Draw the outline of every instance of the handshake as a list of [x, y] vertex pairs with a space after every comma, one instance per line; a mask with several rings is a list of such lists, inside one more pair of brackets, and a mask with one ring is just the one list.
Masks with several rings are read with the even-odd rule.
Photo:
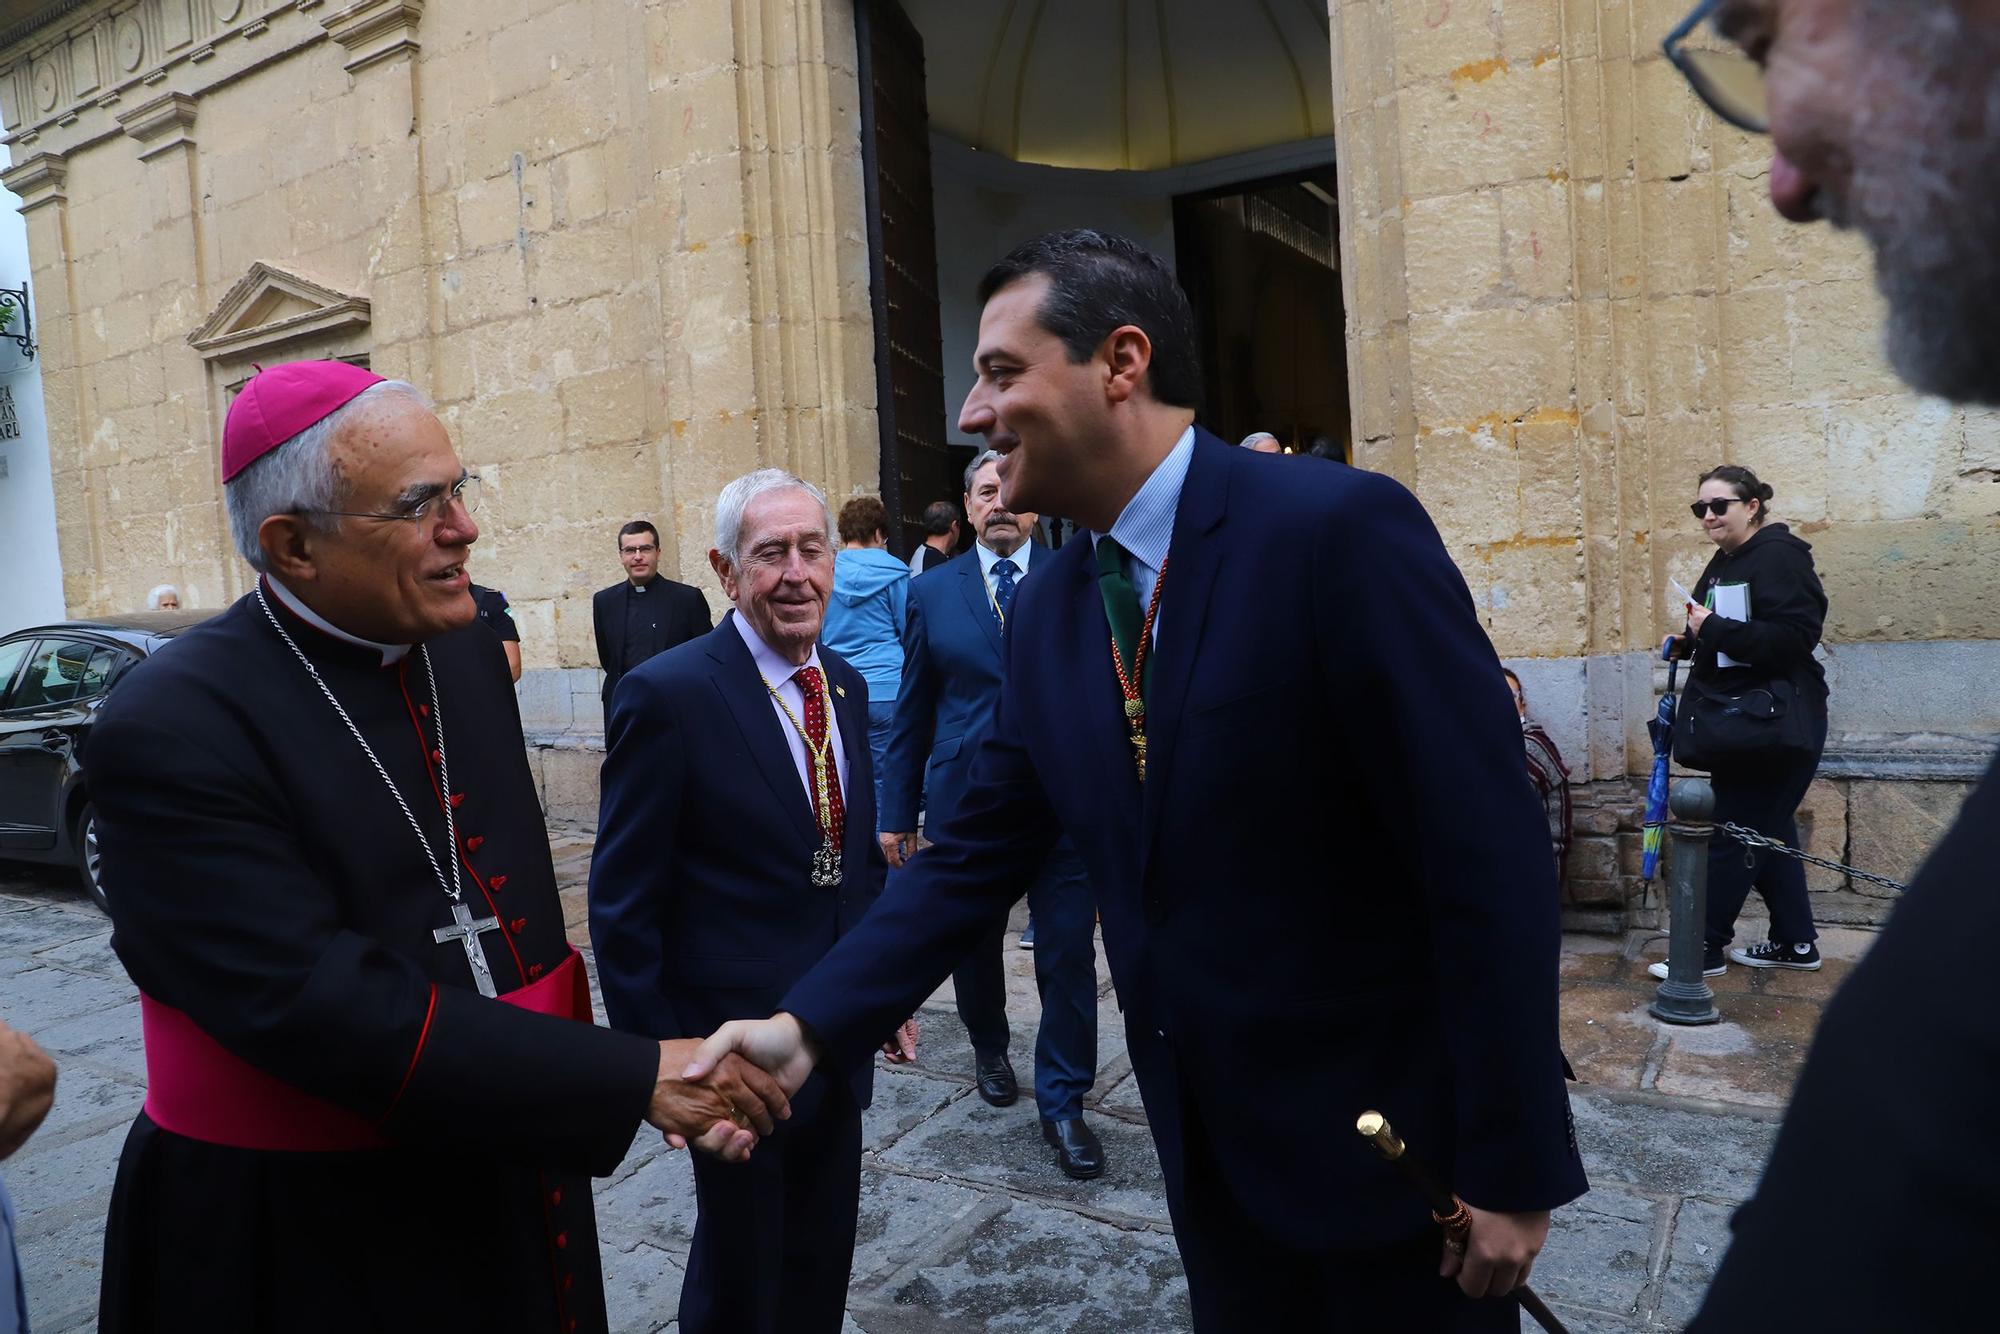
[[[757, 1141], [790, 1115], [790, 1101], [820, 1059], [801, 1023], [782, 1011], [770, 1019], [729, 1021], [707, 1040], [684, 1039], [661, 1041], [659, 1069], [646, 1118], [674, 1149], [694, 1147], [729, 1162], [747, 1161]], [[915, 1060], [918, 1037], [917, 1021], [912, 1016], [882, 1047], [892, 1065]]]

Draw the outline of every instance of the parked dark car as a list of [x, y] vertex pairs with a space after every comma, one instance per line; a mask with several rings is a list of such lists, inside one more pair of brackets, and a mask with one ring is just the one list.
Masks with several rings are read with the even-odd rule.
[[213, 612], [163, 611], [104, 617], [24, 629], [0, 639], [0, 858], [75, 865], [90, 896], [103, 908], [108, 900], [99, 879], [93, 808], [80, 756], [97, 707], [133, 667], [181, 632], [208, 618]]

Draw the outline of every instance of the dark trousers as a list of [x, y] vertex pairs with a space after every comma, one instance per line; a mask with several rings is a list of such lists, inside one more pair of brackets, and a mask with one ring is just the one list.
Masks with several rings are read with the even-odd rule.
[[[1719, 948], [1731, 943], [1739, 914], [1753, 888], [1763, 896], [1770, 914], [1770, 939], [1791, 945], [1816, 939], [1803, 863], [1797, 859], [1765, 850], [1748, 850], [1717, 828], [1710, 843], [1705, 940], [1708, 946]], [[1714, 822], [1739, 824], [1794, 847], [1800, 844], [1796, 813], [1817, 771], [1819, 752], [1791, 761], [1710, 775], [1715, 798]], [[1825, 724], [1818, 724], [1823, 745]]]
[[1452, 1281], [1438, 1277], [1442, 1239], [1434, 1232], [1371, 1249], [1301, 1250], [1245, 1211], [1218, 1167], [1194, 1099], [1183, 1096], [1170, 1045], [1143, 1031], [1127, 1031], [1146, 1109], [1159, 1141], [1169, 1210], [1188, 1285], [1194, 1327], [1198, 1334], [1227, 1334], [1255, 1330], [1292, 1330], [1362, 1334], [1516, 1334], [1520, 1327], [1519, 1306], [1512, 1298], [1470, 1301]]
[[698, 1213], [679, 1310], [679, 1329], [689, 1334], [837, 1334], [843, 1323], [856, 1232], [862, 1117], [847, 1086], [815, 1073], [793, 1100], [793, 1116], [759, 1144], [749, 1163], [728, 1164], [697, 1153], [693, 1161]]
[[[1096, 1058], [1097, 975], [1095, 965], [1095, 899], [1080, 856], [1066, 840], [1056, 846], [1029, 889], [1027, 898], [1035, 928], [1034, 963], [1042, 1010], [1035, 1051], [1034, 1091], [1041, 1116], [1067, 1120], [1082, 1115], [1082, 1101], [1094, 1082]], [[1000, 929], [980, 942], [953, 975], [958, 1010], [976, 1053], [988, 1057], [1006, 1054], [1010, 1044]]]

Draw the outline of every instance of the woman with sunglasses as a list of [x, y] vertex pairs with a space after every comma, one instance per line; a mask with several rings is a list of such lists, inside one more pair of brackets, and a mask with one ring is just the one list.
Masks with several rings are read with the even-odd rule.
[[[1684, 633], [1666, 638], [1665, 650], [1692, 661], [1683, 710], [1700, 694], [1735, 696], [1783, 682], [1802, 717], [1793, 734], [1807, 743], [1748, 754], [1711, 769], [1716, 824], [1737, 823], [1796, 847], [1800, 845], [1795, 813], [1814, 777], [1827, 734], [1827, 689], [1823, 670], [1814, 656], [1828, 606], [1808, 545], [1781, 523], [1766, 522], [1773, 489], [1746, 467], [1720, 465], [1703, 474], [1692, 510], [1717, 551], [1696, 583]], [[1792, 858], [1744, 848], [1718, 831], [1710, 847], [1704, 974], [1719, 975], [1730, 960], [1750, 967], [1818, 970], [1821, 962], [1802, 863]], [[1746, 948], [1729, 948], [1737, 918], [1752, 888], [1763, 895], [1770, 913], [1769, 941]], [[1722, 601], [1748, 609], [1744, 620], [1718, 613], [1716, 589], [1747, 585], [1742, 603], [1732, 594]], [[1664, 978], [1664, 963], [1651, 970]]]

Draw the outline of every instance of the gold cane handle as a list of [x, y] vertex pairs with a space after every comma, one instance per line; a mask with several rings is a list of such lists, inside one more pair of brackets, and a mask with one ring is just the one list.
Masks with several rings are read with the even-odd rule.
[[1405, 1151], [1405, 1145], [1381, 1113], [1374, 1111], [1366, 1111], [1358, 1119], [1356, 1125], [1357, 1132], [1370, 1141], [1386, 1160], [1393, 1162], [1401, 1158]]

